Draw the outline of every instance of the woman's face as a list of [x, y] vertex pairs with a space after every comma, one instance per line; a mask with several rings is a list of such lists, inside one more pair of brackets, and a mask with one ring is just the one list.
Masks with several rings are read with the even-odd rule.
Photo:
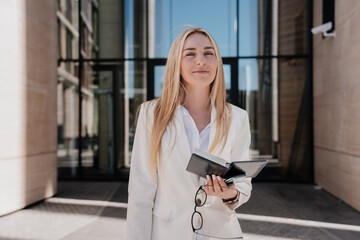
[[209, 88], [210, 84], [214, 81], [216, 73], [217, 67], [217, 59], [214, 48], [211, 43], [208, 37], [203, 34], [199, 33], [194, 33], [189, 35], [185, 41], [184, 46], [182, 53], [181, 64], [181, 75], [184, 81], [185, 88], [192, 87], [205, 87]]

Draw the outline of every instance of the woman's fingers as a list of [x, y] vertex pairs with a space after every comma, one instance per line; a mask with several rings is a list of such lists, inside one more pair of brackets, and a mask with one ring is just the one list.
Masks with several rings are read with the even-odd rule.
[[208, 195], [212, 195], [214, 194], [214, 190], [213, 183], [210, 176], [208, 175], [206, 176], [207, 180], [207, 181], [205, 185], [205, 190]]
[[224, 180], [220, 177], [213, 174], [211, 177], [208, 174], [206, 177], [207, 181], [204, 187], [205, 192], [209, 195], [216, 196], [223, 199], [230, 198], [237, 192], [235, 185], [233, 183], [228, 186], [226, 184]]
[[217, 179], [218, 177], [218, 181], [221, 188], [223, 191], [225, 188], [229, 188], [228, 187], [223, 179], [224, 178], [222, 178], [218, 176]]
[[221, 178], [213, 174], [212, 177], [214, 188], [215, 193], [218, 197], [222, 192], [222, 190], [219, 183], [219, 178]]

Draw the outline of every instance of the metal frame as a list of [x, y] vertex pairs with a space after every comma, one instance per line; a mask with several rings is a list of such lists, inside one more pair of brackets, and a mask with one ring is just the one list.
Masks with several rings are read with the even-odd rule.
[[78, 87], [79, 107], [79, 113], [78, 134], [78, 167], [77, 172], [78, 170], [78, 176], [80, 179], [83, 178], [82, 165], [82, 131], [81, 133], [82, 127], [82, 91], [81, 93], [82, 83], [83, 60], [82, 53], [82, 38], [83, 40], [82, 31], [82, 18], [81, 14], [82, 8], [82, 0], [79, 0], [78, 5], [79, 36], [79, 39], [78, 44], [79, 42], [78, 51], [79, 60], [78, 73], [79, 83]]

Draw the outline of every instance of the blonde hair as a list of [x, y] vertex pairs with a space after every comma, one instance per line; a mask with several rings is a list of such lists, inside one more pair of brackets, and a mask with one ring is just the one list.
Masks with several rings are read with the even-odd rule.
[[167, 127], [173, 120], [174, 114], [178, 106], [185, 100], [186, 90], [180, 75], [180, 66], [184, 44], [188, 36], [195, 33], [201, 33], [208, 37], [214, 48], [217, 59], [217, 70], [214, 81], [210, 84], [210, 100], [211, 106], [216, 108], [216, 132], [214, 140], [208, 152], [212, 152], [222, 144], [222, 150], [227, 140], [231, 119], [231, 106], [226, 101], [226, 94], [225, 81], [223, 69], [223, 65], [219, 49], [213, 37], [204, 29], [195, 27], [190, 27], [182, 32], [174, 41], [170, 49], [166, 66], [164, 83], [161, 97], [154, 101], [156, 101], [154, 112], [154, 116], [150, 141], [150, 163], [151, 171], [155, 177], [156, 171], [160, 170], [160, 163], [161, 141]]

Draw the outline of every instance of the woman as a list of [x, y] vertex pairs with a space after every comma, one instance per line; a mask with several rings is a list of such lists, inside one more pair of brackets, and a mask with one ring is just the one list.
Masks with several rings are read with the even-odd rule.
[[[242, 233], [234, 209], [244, 203], [249, 199], [252, 187], [250, 178], [238, 180], [228, 187], [221, 178], [214, 176], [208, 176], [205, 180], [185, 170], [192, 152], [196, 148], [211, 153], [228, 161], [241, 160], [246, 160], [249, 154], [250, 136], [248, 117], [246, 112], [226, 102], [226, 93], [222, 61], [218, 47], [215, 41], [208, 32], [200, 28], [189, 28], [183, 32], [175, 39], [170, 50], [167, 62], [163, 90], [160, 98], [143, 104], [140, 109], [132, 154], [127, 215], [127, 234], [129, 240], [137, 239], [174, 240], [224, 238], [230, 239], [241, 237]], [[199, 186], [202, 186], [207, 195], [206, 203], [198, 205], [195, 209], [202, 214], [203, 225], [194, 229], [194, 197], [198, 192]]]

